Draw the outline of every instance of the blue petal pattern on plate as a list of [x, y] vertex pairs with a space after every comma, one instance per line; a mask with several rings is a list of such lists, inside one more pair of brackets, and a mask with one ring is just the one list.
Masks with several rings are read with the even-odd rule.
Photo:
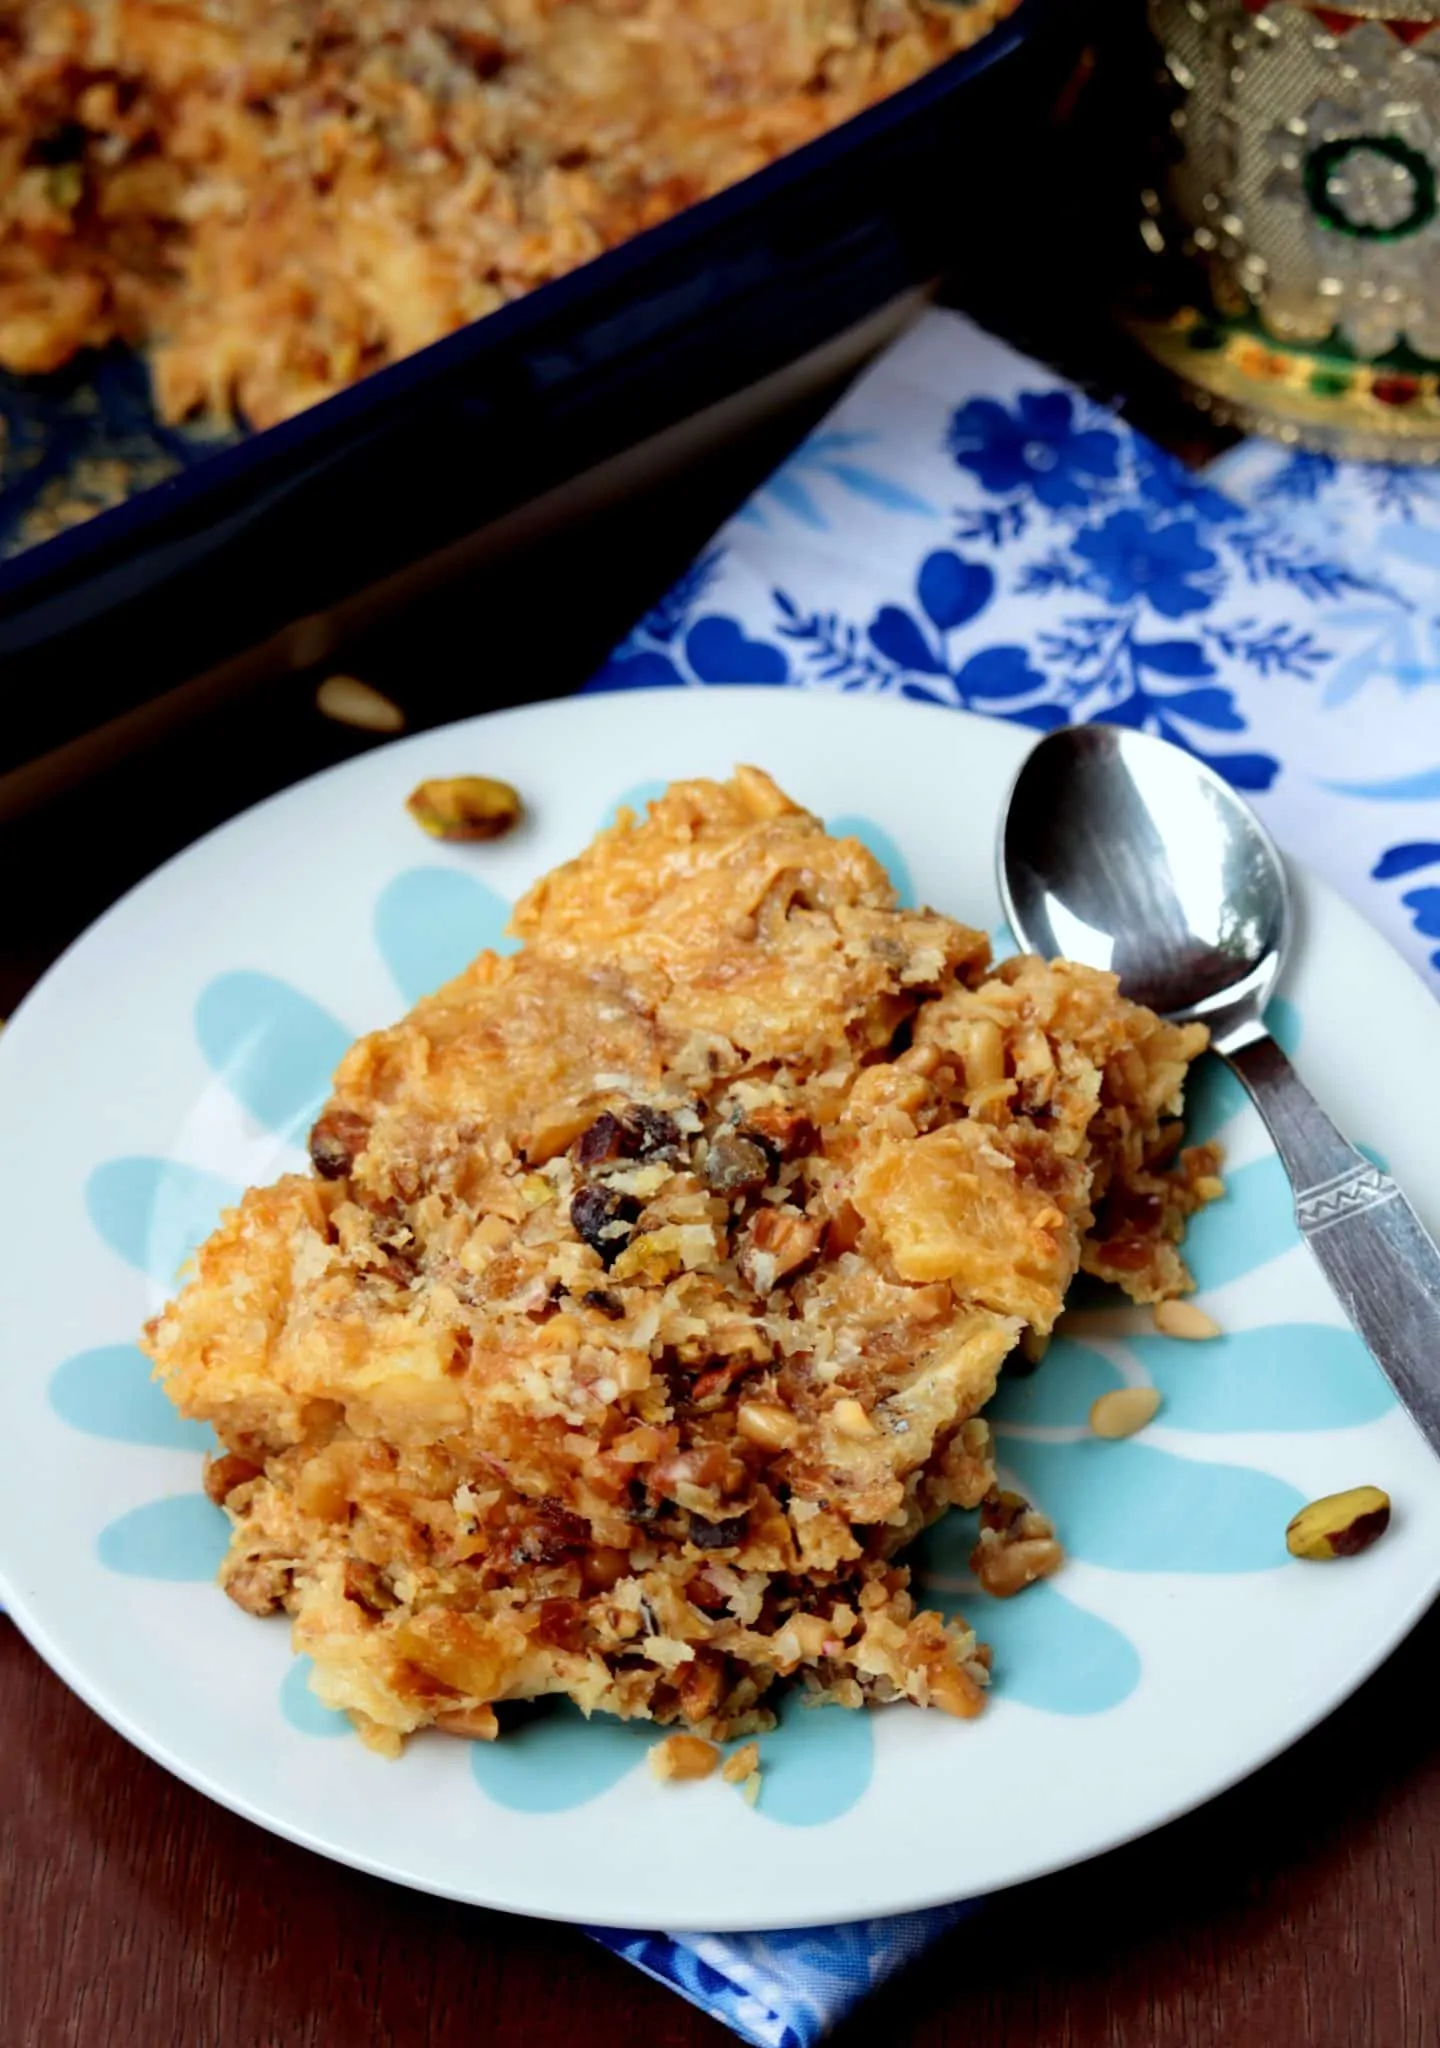
[[1191, 1462], [1136, 1439], [1108, 1443], [1088, 1434], [1073, 1442], [1057, 1444], [1005, 1435], [999, 1462], [1013, 1471], [1027, 1497], [1038, 1500], [1061, 1529], [1067, 1554], [1079, 1560], [1121, 1571], [1223, 1574], [1264, 1570], [1287, 1564], [1284, 1529], [1305, 1498], [1286, 1482], [1251, 1467]]
[[377, 947], [406, 1004], [411, 1005], [455, 976], [483, 950], [512, 953], [518, 944], [504, 935], [511, 907], [488, 886], [459, 869], [435, 865], [406, 870], [385, 887], [375, 905], [374, 928]]
[[1271, 1154], [1226, 1173], [1227, 1197], [1204, 1208], [1192, 1220], [1186, 1233], [1185, 1256], [1200, 1284], [1209, 1289], [1225, 1286], [1296, 1246], [1300, 1242], [1289, 1183], [1278, 1157]]
[[246, 970], [218, 976], [203, 989], [195, 1012], [196, 1037], [206, 1062], [254, 1119], [268, 1130], [288, 1137], [299, 1136], [312, 1123], [327, 1094], [329, 1078], [351, 1041], [352, 1034], [316, 1002], [276, 977]]
[[[472, 1744], [471, 1770], [479, 1786], [500, 1805], [526, 1812], [562, 1812], [598, 1797], [626, 1775], [662, 1735], [652, 1723], [624, 1723], [600, 1714], [589, 1721], [570, 1703], [547, 1702], [506, 1730], [500, 1742]], [[866, 1788], [873, 1768], [873, 1737], [869, 1717], [833, 1707], [806, 1708], [799, 1699], [788, 1700], [776, 1730], [764, 1738], [764, 1766], [759, 1808], [771, 1820], [798, 1826], [821, 1825], [847, 1810]]]
[[763, 1775], [758, 1810], [772, 1820], [795, 1826], [818, 1826], [844, 1814], [867, 1788], [873, 1769], [873, 1735], [869, 1716], [832, 1706], [809, 1708], [793, 1696], [783, 1704], [777, 1729], [763, 1739]]
[[1396, 1397], [1357, 1334], [1348, 1327], [1293, 1323], [1227, 1333], [1204, 1344], [1201, 1355], [1162, 1337], [1131, 1338], [1126, 1346], [1164, 1396], [1163, 1423], [1168, 1427], [1220, 1433], [1251, 1431], [1306, 1432], [1355, 1427], [1390, 1413]]
[[213, 1579], [225, 1554], [230, 1528], [222, 1511], [200, 1492], [168, 1496], [143, 1504], [113, 1520], [98, 1534], [97, 1547], [101, 1564], [122, 1575], [172, 1582], [202, 1582]]
[[310, 1688], [309, 1677], [313, 1666], [309, 1656], [296, 1656], [280, 1686], [279, 1701], [281, 1712], [290, 1726], [303, 1735], [321, 1737], [349, 1734], [352, 1727], [346, 1714], [325, 1707]]
[[172, 1288], [184, 1263], [215, 1227], [221, 1210], [239, 1201], [241, 1191], [235, 1184], [197, 1168], [164, 1159], [135, 1156], [106, 1161], [92, 1172], [85, 1189], [86, 1210], [99, 1236], [120, 1257], [165, 1288]]
[[664, 780], [650, 779], [634, 784], [619, 796], [606, 812], [602, 822], [602, 828], [607, 828], [616, 824], [620, 811], [625, 810], [634, 814], [636, 818], [643, 818], [648, 804], [664, 794], [668, 785]]
[[953, 1514], [919, 1539], [908, 1555], [924, 1599], [950, 1618], [962, 1617], [994, 1651], [993, 1685], [996, 1694], [1043, 1711], [1066, 1715], [1086, 1715], [1108, 1711], [1129, 1696], [1140, 1678], [1140, 1659], [1133, 1645], [1120, 1629], [1068, 1599], [1051, 1580], [1030, 1587], [1023, 1598], [996, 1600], [983, 1593], [970, 1576], [969, 1555], [976, 1538], [976, 1521], [973, 1515]]
[[1028, 1590], [1024, 1598], [995, 1601], [978, 1594], [960, 1602], [960, 1609], [991, 1645], [994, 1656], [994, 1687], [1000, 1696], [1046, 1712], [1077, 1716], [1107, 1712], [1127, 1698], [1139, 1682], [1142, 1666], [1137, 1649], [1119, 1628], [1064, 1596], [1052, 1582], [1043, 1581]]
[[[1126, 1333], [1115, 1341], [1165, 1398], [1159, 1422], [1168, 1428], [1220, 1433], [1317, 1431], [1358, 1426], [1390, 1412], [1395, 1398], [1361, 1341], [1350, 1328], [1324, 1324], [1293, 1323], [1225, 1333], [1197, 1348], [1158, 1335]], [[1112, 1358], [1073, 1335], [1057, 1336], [1046, 1357], [1044, 1370], [1026, 1378], [1007, 1377], [988, 1412], [997, 1429], [1087, 1429], [1090, 1406], [1100, 1395], [1126, 1382]]]
[[[1043, 1369], [1029, 1375], [1006, 1374], [987, 1412], [993, 1425], [1056, 1428], [1087, 1428], [1089, 1411], [1094, 1400], [1122, 1383], [1122, 1376], [1107, 1356], [1069, 1334], [1056, 1335], [1045, 1357]], [[1173, 1350], [1180, 1348], [1170, 1340], [1159, 1340]]]
[[524, 1812], [545, 1813], [569, 1810], [602, 1794], [632, 1770], [658, 1736], [653, 1724], [623, 1722], [603, 1714], [587, 1722], [579, 1710], [567, 1702], [546, 1702], [493, 1743], [471, 1743], [471, 1770], [479, 1787], [500, 1805]]
[[[1288, 1323], [1191, 1346], [1151, 1335], [1060, 1338], [1033, 1379], [1006, 1381], [993, 1411], [1005, 1467], [1059, 1523], [1072, 1556], [1122, 1571], [1246, 1572], [1284, 1566], [1283, 1527], [1301, 1498], [1289, 1485], [1256, 1468], [1186, 1458], [1152, 1440], [1102, 1444], [1085, 1427], [1090, 1401], [1124, 1376], [1102, 1345], [1120, 1344], [1130, 1372], [1146, 1373], [1167, 1397], [1161, 1420], [1173, 1431], [1234, 1432], [1346, 1427], [1386, 1413], [1392, 1397], [1358, 1342], [1345, 1330]], [[1048, 1713], [1095, 1714], [1119, 1704], [1139, 1683], [1140, 1657], [1124, 1633], [1046, 1582], [1012, 1603], [991, 1602], [968, 1579], [972, 1525], [957, 1516], [918, 1545], [913, 1561], [921, 1594], [967, 1616], [994, 1645], [996, 1693]], [[267, 975], [239, 972], [220, 977], [203, 992], [195, 1016], [202, 1052], [251, 1114], [277, 1133], [294, 1134], [323, 1097], [348, 1033], [309, 996]], [[552, 1705], [493, 1745], [473, 1744], [470, 1768], [489, 1798], [529, 1811], [559, 1811], [600, 1795], [640, 1762], [656, 1732]], [[504, 947], [505, 903], [464, 869], [433, 865], [397, 875], [375, 904], [375, 943], [407, 1002], [454, 975], [483, 946]], [[217, 1177], [161, 1159], [118, 1159], [97, 1169], [86, 1188], [90, 1217], [107, 1244], [164, 1285], [238, 1192]], [[847, 1810], [864, 1791], [873, 1767], [872, 1718], [835, 1709], [807, 1710], [793, 1701], [765, 1745], [761, 1815], [788, 1825], [820, 1825]], [[1273, 1154], [1234, 1170], [1227, 1197], [1195, 1220], [1186, 1248], [1201, 1284], [1214, 1288], [1251, 1271], [1298, 1243], [1289, 1192]], [[56, 1410], [76, 1427], [117, 1440], [193, 1446], [206, 1440], [169, 1416], [133, 1347], [119, 1344], [64, 1361], [51, 1384]], [[225, 1547], [225, 1518], [198, 1492], [150, 1503], [114, 1521], [98, 1538], [101, 1559], [117, 1572], [160, 1579], [209, 1578]], [[1214, 1135], [1244, 1104], [1237, 1085], [1212, 1061], [1194, 1081], [1192, 1135]], [[285, 1720], [308, 1735], [339, 1732], [346, 1724], [309, 1694], [303, 1657], [288, 1671], [279, 1699]], [[830, 828], [861, 838], [888, 867], [904, 900], [913, 901], [913, 884], [900, 848], [867, 817], [841, 816]], [[1299, 1021], [1283, 1002], [1269, 1013], [1277, 1037], [1293, 1048]], [[663, 786], [645, 782], [618, 800], [638, 812]], [[997, 955], [1011, 949], [1008, 932], [995, 933]]]
[[214, 1439], [206, 1425], [183, 1419], [152, 1376], [150, 1362], [135, 1345], [119, 1344], [89, 1349], [65, 1359], [55, 1370], [49, 1384], [49, 1398], [55, 1413], [77, 1430], [112, 1441], [204, 1452], [214, 1449]]

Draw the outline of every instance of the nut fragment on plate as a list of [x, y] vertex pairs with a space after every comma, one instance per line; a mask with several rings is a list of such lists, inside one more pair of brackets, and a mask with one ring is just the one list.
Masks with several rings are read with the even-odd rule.
[[400, 707], [373, 687], [356, 678], [344, 675], [335, 675], [322, 682], [316, 692], [316, 708], [328, 719], [360, 729], [385, 734], [398, 734], [405, 728], [405, 716]]
[[653, 1746], [648, 1753], [648, 1762], [653, 1775], [661, 1782], [680, 1780], [701, 1780], [711, 1776], [720, 1761], [720, 1752], [715, 1745], [700, 1737], [687, 1734], [673, 1734]]
[[1092, 1404], [1089, 1414], [1089, 1426], [1094, 1435], [1103, 1439], [1116, 1440], [1127, 1438], [1145, 1427], [1156, 1415], [1161, 1405], [1161, 1395], [1156, 1388], [1142, 1386], [1126, 1386], [1102, 1394]]
[[981, 1504], [979, 1540], [970, 1553], [969, 1566], [984, 1591], [998, 1598], [1011, 1598], [1031, 1584], [1058, 1571], [1065, 1555], [1049, 1519], [1031, 1507], [1022, 1495], [1006, 1490], [993, 1489]]
[[742, 1783], [759, 1768], [759, 1750], [757, 1742], [751, 1741], [743, 1744], [725, 1761], [721, 1771], [722, 1780], [730, 1785]]
[[1153, 1315], [1156, 1329], [1161, 1334], [1181, 1339], [1197, 1341], [1215, 1338], [1221, 1334], [1221, 1327], [1214, 1319], [1192, 1302], [1168, 1298], [1155, 1304]]
[[511, 784], [481, 775], [429, 779], [419, 784], [406, 800], [406, 809], [428, 835], [443, 840], [462, 842], [498, 839], [514, 827], [523, 812], [520, 798]]
[[1372, 1546], [1387, 1529], [1391, 1518], [1391, 1502], [1384, 1490], [1371, 1486], [1361, 1486], [1315, 1500], [1297, 1513], [1288, 1524], [1286, 1534], [1287, 1550], [1297, 1558], [1320, 1561], [1356, 1555]]

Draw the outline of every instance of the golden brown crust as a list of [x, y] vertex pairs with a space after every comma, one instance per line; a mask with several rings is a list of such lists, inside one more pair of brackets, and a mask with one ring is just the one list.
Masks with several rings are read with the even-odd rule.
[[0, 366], [43, 373], [116, 336], [150, 345], [160, 408], [167, 418], [235, 408], [263, 427], [484, 314], [801, 145], [975, 40], [1016, 3], [1009, 0], [437, 0], [0, 0]]
[[[977, 1506], [995, 1485], [984, 1406], [1021, 1331], [1049, 1332], [1083, 1255], [1146, 1300], [1189, 1284], [1174, 1247], [1197, 1176], [1163, 1164], [1186, 1067], [1205, 1040], [1119, 1000], [1111, 977], [1028, 959], [990, 969], [984, 936], [931, 912], [899, 909], [881, 868], [857, 841], [832, 839], [756, 769], [723, 784], [683, 782], [531, 890], [514, 915], [520, 953], [489, 956], [346, 1055], [312, 1145], [318, 1173], [250, 1192], [200, 1252], [196, 1277], [146, 1338], [161, 1378], [184, 1413], [213, 1422], [229, 1454], [211, 1469], [235, 1527], [223, 1579], [250, 1612], [286, 1607], [324, 1696], [384, 1747], [424, 1724], [485, 1727], [484, 1708], [544, 1693], [727, 1736], [763, 1725], [773, 1684], [791, 1676], [852, 1705], [904, 1695], [964, 1715], [979, 1709], [987, 1668], [969, 1629], [914, 1610], [896, 1551], [948, 1505]], [[1089, 1245], [1098, 1202], [1108, 1234]]]

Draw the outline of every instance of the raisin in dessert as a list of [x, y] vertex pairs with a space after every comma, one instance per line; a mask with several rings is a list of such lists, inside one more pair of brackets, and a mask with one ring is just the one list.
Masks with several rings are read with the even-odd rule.
[[1154, 1302], [1190, 1286], [1176, 1242], [1216, 1164], [1210, 1149], [1179, 1150], [1181, 1087], [1205, 1030], [1176, 1027], [1119, 997], [1112, 976], [1028, 957], [992, 966], [985, 936], [932, 911], [904, 909], [869, 851], [824, 829], [755, 769], [724, 783], [682, 782], [537, 885], [515, 910], [516, 954], [487, 955], [345, 1057], [310, 1143], [315, 1170], [248, 1193], [199, 1253], [195, 1277], [146, 1334], [159, 1377], [183, 1413], [212, 1423], [225, 1447], [208, 1474], [233, 1526], [221, 1583], [248, 1613], [287, 1612], [317, 1692], [384, 1752], [425, 1726], [489, 1738], [504, 1703], [548, 1695], [725, 1739], [765, 1728], [783, 1681], [852, 1706], [904, 1698], [967, 1718], [982, 1706], [988, 1657], [968, 1626], [916, 1608], [900, 1552], [948, 1508], [987, 1505], [984, 1544], [1030, 1546], [993, 1577], [1022, 1583], [1060, 1558], [1043, 1517], [998, 1492], [984, 1407], [1014, 1346], [1039, 1347], [1081, 1265]]

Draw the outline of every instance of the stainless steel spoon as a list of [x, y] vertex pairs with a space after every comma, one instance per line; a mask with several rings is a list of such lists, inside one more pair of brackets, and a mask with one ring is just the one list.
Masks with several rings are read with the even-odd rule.
[[1108, 724], [1060, 728], [1040, 741], [1024, 762], [1010, 791], [999, 842], [999, 887], [1012, 928], [1025, 949], [1115, 971], [1124, 994], [1176, 1020], [1204, 1020], [1215, 1046], [1257, 1103], [1293, 1185], [1299, 1226], [1350, 1319], [1434, 1450], [1440, 1455], [1440, 1253], [1395, 1183], [1343, 1138], [1265, 1029], [1262, 1012], [1283, 964], [1291, 927], [1289, 894], [1282, 859], [1256, 817], [1221, 778], [1177, 746]]

